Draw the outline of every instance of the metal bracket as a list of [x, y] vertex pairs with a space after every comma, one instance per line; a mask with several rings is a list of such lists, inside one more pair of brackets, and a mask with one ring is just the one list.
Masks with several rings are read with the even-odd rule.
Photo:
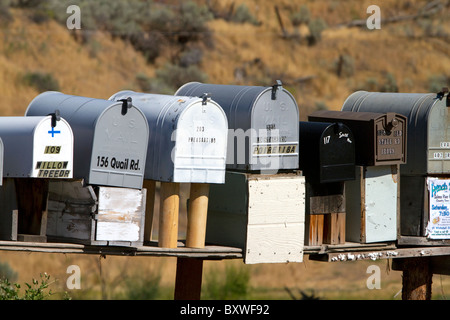
[[118, 100], [122, 102], [122, 108], [121, 113], [122, 115], [126, 115], [129, 108], [130, 109], [132, 106], [132, 99], [133, 98], [129, 97], [125, 99], [122, 99]]
[[277, 92], [278, 89], [282, 88], [282, 82], [280, 80], [276, 80], [276, 85], [275, 83], [272, 87], [272, 93], [271, 98], [272, 100], [276, 100], [276, 96]]

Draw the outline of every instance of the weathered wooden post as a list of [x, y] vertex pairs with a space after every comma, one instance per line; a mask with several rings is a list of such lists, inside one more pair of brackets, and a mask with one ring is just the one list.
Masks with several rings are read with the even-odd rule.
[[432, 296], [432, 278], [433, 274], [432, 272], [431, 257], [412, 257], [408, 258], [394, 258], [392, 266], [394, 270], [402, 271], [402, 300], [430, 300]]
[[177, 260], [176, 275], [174, 295], [174, 300], [199, 300], [201, 295], [201, 291], [203, 268], [203, 259], [191, 258], [186, 258], [178, 257]]
[[109, 100], [120, 100], [132, 97], [133, 103], [141, 108], [146, 115], [150, 129], [150, 143], [148, 152], [145, 179], [161, 181], [161, 196], [159, 232], [158, 238], [159, 246], [173, 248], [177, 247], [179, 202], [179, 183], [191, 183], [191, 196], [188, 217], [188, 225], [186, 246], [203, 247], [207, 212], [208, 184], [224, 184], [225, 176], [226, 150], [228, 128], [226, 116], [220, 105], [203, 92], [193, 97], [138, 93], [131, 91], [121, 91], [112, 96]]
[[205, 245], [206, 230], [207, 218], [208, 202], [209, 192], [209, 184], [205, 184], [193, 183], [190, 187], [190, 205], [188, 209], [187, 231], [186, 238], [186, 246], [194, 248], [203, 248]]

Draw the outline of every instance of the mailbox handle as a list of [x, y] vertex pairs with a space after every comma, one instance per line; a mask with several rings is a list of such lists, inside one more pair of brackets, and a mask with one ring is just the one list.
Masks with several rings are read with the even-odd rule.
[[450, 107], [450, 96], [448, 87], [443, 87], [441, 91], [437, 93], [437, 99], [442, 100], [445, 95], [447, 94], [446, 101], [446, 106], [449, 107]]
[[202, 98], [202, 105], [206, 105], [209, 100], [210, 102], [211, 96], [211, 94], [209, 93], [205, 93], [199, 97]]
[[60, 121], [60, 112], [57, 108], [54, 113], [48, 114], [52, 117], [51, 120], [51, 127], [56, 127], [57, 123], [57, 121]]
[[129, 97], [125, 99], [122, 99], [118, 100], [122, 102], [122, 108], [121, 113], [122, 115], [126, 115], [129, 108], [130, 109], [132, 106], [132, 99], [133, 98]]
[[391, 128], [397, 127], [399, 123], [395, 116], [395, 113], [388, 112], [386, 115], [386, 125], [385, 130], [389, 132], [393, 129]]
[[278, 90], [281, 86], [282, 88], [282, 84], [281, 80], [276, 80], [276, 85], [275, 83], [272, 87], [272, 93], [271, 98], [272, 100], [276, 100], [277, 89]]

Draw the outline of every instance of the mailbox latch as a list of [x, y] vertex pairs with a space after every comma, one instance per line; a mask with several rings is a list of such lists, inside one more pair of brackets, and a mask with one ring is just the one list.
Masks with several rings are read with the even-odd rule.
[[52, 117], [51, 120], [51, 127], [55, 128], [57, 124], [57, 121], [61, 120], [60, 119], [60, 112], [57, 108], [54, 113], [48, 114]]
[[202, 105], [207, 105], [207, 102], [211, 100], [211, 94], [209, 93], [205, 93], [199, 97], [202, 98]]
[[450, 107], [450, 96], [448, 87], [443, 87], [441, 91], [437, 93], [437, 99], [442, 100], [445, 95], [447, 94], [446, 101], [446, 106], [449, 107]]
[[276, 97], [278, 89], [282, 88], [282, 82], [280, 80], [276, 80], [276, 85], [275, 83], [272, 87], [272, 93], [271, 98], [272, 100], [276, 100]]
[[122, 99], [118, 100], [122, 102], [122, 106], [121, 113], [122, 115], [126, 115], [129, 108], [130, 109], [132, 106], [132, 99], [133, 98], [129, 97], [125, 99]]

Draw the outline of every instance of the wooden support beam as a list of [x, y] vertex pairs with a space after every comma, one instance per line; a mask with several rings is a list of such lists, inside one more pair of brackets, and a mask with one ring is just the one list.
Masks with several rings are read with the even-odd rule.
[[200, 300], [201, 292], [202, 277], [203, 267], [203, 259], [185, 258], [177, 257], [177, 263], [176, 276], [174, 298], [176, 300]]
[[190, 188], [190, 203], [188, 211], [187, 222], [186, 247], [197, 248], [203, 248], [205, 245], [206, 228], [207, 218], [208, 202], [209, 188], [209, 184], [199, 183], [192, 183]]
[[402, 300], [430, 300], [432, 292], [432, 271], [430, 263], [430, 257], [413, 257], [411, 258], [394, 259], [397, 264], [397, 269], [401, 269], [403, 273], [402, 282]]
[[146, 204], [145, 216], [144, 237], [144, 242], [150, 242], [152, 239], [153, 220], [154, 212], [155, 193], [156, 185], [156, 181], [154, 180], [144, 180], [143, 184], [143, 188], [147, 189]]
[[158, 247], [169, 248], [177, 248], [178, 228], [179, 204], [179, 183], [165, 182], [161, 182], [160, 197], [160, 209], [158, 243]]

